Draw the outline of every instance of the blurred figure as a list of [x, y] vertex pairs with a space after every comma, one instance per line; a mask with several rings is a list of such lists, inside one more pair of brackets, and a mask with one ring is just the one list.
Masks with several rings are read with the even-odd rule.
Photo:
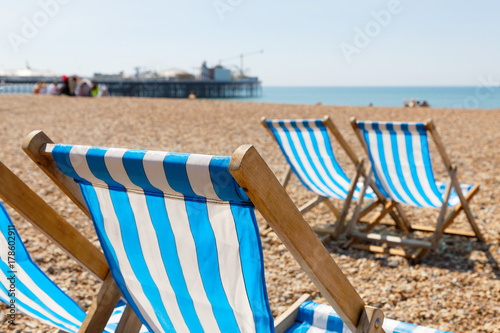
[[38, 82], [34, 85], [33, 90], [33, 94], [40, 94], [41, 84], [42, 83]]
[[101, 97], [105, 97], [109, 96], [109, 92], [107, 87], [106, 85], [102, 85], [101, 88]]
[[86, 79], [81, 79], [76, 88], [76, 95], [82, 97], [90, 97], [91, 95], [91, 90], [90, 81]]
[[95, 81], [92, 81], [91, 94], [92, 97], [98, 97], [99, 95], [99, 86], [97, 82], [97, 81], [93, 80]]
[[47, 86], [45, 81], [41, 81], [40, 86], [40, 94], [47, 94]]
[[70, 89], [70, 79], [69, 79], [65, 76], [62, 77], [63, 85], [61, 90], [61, 94], [63, 95], [70, 96], [74, 96], [74, 94]]
[[188, 95], [188, 99], [195, 99], [197, 98], [196, 93], [195, 91], [190, 91], [192, 92]]
[[56, 82], [52, 82], [54, 83], [49, 84], [47, 88], [47, 94], [50, 95], [57, 95], [59, 94], [58, 83]]

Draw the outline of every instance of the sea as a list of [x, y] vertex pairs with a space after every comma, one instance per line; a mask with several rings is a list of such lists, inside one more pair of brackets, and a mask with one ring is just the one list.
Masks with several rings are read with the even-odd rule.
[[[367, 106], [371, 105], [377, 107], [391, 106], [400, 107], [404, 105], [404, 100], [408, 101], [412, 99], [422, 102], [425, 100], [431, 107], [446, 108], [487, 109], [500, 109], [500, 86], [492, 86], [418, 87], [297, 87], [263, 86], [260, 96], [251, 98], [236, 98], [232, 100], [241, 101], [290, 104], [302, 104], [315, 105], [313, 104], [348, 106]], [[0, 86], [0, 93], [32, 93], [32, 85]]]
[[293, 87], [263, 86], [261, 96], [252, 98], [237, 98], [233, 100], [242, 101], [293, 104], [314, 104], [348, 106], [391, 106], [400, 107], [404, 105], [404, 100], [416, 99], [421, 102], [425, 101], [432, 107], [446, 108], [489, 109], [500, 109], [500, 86], [487, 86], [435, 87]]

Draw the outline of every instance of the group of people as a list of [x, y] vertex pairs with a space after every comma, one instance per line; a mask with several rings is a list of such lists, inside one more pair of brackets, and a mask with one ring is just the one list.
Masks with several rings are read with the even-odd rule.
[[417, 107], [428, 107], [430, 106], [426, 100], [420, 101], [420, 99], [419, 99], [412, 98], [408, 100], [406, 99], [403, 100], [404, 107], [408, 107], [412, 108]]
[[48, 84], [44, 81], [36, 83], [33, 89], [33, 94], [61, 95], [87, 97], [96, 97], [109, 96], [108, 90], [105, 85], [99, 85], [97, 81], [92, 81], [76, 76], [66, 77], [68, 76], [62, 76], [62, 83], [55, 82]]

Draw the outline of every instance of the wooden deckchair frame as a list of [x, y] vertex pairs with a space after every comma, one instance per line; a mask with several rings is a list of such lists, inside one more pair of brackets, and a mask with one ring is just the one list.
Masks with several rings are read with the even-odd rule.
[[[100, 281], [104, 283], [98, 295], [99, 303], [106, 305], [98, 310], [103, 312], [109, 318], [121, 295], [110, 274], [108, 266], [103, 253], [32, 190], [19, 178], [0, 161], [0, 198], [34, 226]], [[86, 319], [82, 325], [80, 332], [93, 332], [102, 331], [107, 324], [107, 320], [90, 322]], [[125, 322], [137, 322], [138, 318], [129, 310], [122, 317]], [[97, 310], [93, 305], [89, 310], [89, 315]], [[138, 332], [140, 325], [137, 330], [128, 332]], [[126, 332], [122, 330], [117, 332]]]
[[[320, 235], [327, 235], [321, 239], [324, 243], [331, 238], [336, 239], [346, 230], [346, 220], [356, 186], [361, 175], [366, 178], [366, 173], [364, 169], [364, 163], [363, 159], [358, 158], [354, 151], [344, 138], [329, 116], [325, 116], [321, 119], [323, 124], [335, 138], [354, 165], [357, 171], [351, 181], [351, 185], [346, 198], [340, 211], [329, 198], [319, 195], [303, 205], [298, 209], [303, 215], [321, 203], [325, 204], [330, 211], [336, 218], [336, 222], [326, 227], [312, 227], [313, 231]], [[394, 210], [398, 209], [394, 202], [387, 210], [388, 200], [374, 186], [373, 188], [378, 200], [373, 201], [357, 212], [357, 216], [353, 215], [357, 220], [362, 218], [380, 205], [384, 208], [368, 221], [362, 221], [370, 224], [379, 223], [383, 217], [390, 214], [396, 225], [406, 231], [407, 227]], [[292, 173], [291, 165], [287, 165], [286, 170], [281, 182], [282, 185], [285, 190]], [[275, 142], [276, 140], [275, 136], [266, 124], [266, 117], [261, 117], [261, 124], [271, 136]]]
[[[334, 309], [352, 332], [363, 333], [383, 332], [382, 326], [384, 317], [382, 310], [367, 306], [339, 268], [326, 249], [306, 222], [279, 182], [255, 148], [249, 144], [238, 148], [232, 155], [229, 167], [230, 172], [271, 227], [311, 279], [328, 302]], [[33, 160], [79, 207], [85, 207], [80, 190], [73, 185], [74, 181], [59, 171], [51, 154], [54, 144], [42, 131], [34, 131], [27, 136], [23, 144], [23, 149]], [[295, 307], [276, 319], [275, 326], [277, 332], [283, 332], [289, 324], [294, 322], [298, 306], [298, 301]], [[101, 320], [105, 315], [96, 311], [92, 316]]]
[[[445, 190], [443, 204], [439, 212], [436, 227], [432, 227], [419, 225], [411, 225], [404, 214], [401, 215], [410, 231], [416, 231], [433, 232], [428, 240], [408, 239], [392, 236], [384, 236], [372, 233], [368, 233], [379, 223], [368, 224], [361, 232], [353, 230], [357, 220], [353, 219], [348, 227], [349, 231], [348, 234], [353, 237], [353, 243], [357, 240], [362, 240], [378, 242], [387, 245], [392, 245], [402, 247], [403, 249], [398, 249], [369, 245], [362, 245], [356, 244], [355, 247], [378, 253], [386, 253], [404, 256], [417, 262], [430, 250], [435, 250], [441, 237], [444, 233], [449, 234], [471, 237], [475, 237], [484, 242], [485, 240], [473, 216], [469, 206], [469, 202], [479, 190], [479, 185], [475, 185], [466, 196], [464, 196], [457, 178], [457, 167], [453, 165], [446, 151], [432, 119], [424, 121], [424, 129], [429, 132], [446, 169], [449, 177]], [[474, 232], [470, 232], [448, 228], [453, 222], [456, 217], [463, 209], [467, 218]], [[353, 117], [350, 121], [354, 131], [365, 151], [368, 155], [368, 148], [365, 140], [360, 134], [356, 119]], [[461, 202], [451, 210], [447, 216], [448, 202], [452, 190], [454, 188]], [[417, 248], [417, 252], [413, 253], [405, 251], [403, 247]], [[360, 209], [362, 203], [362, 199], [358, 204], [356, 210]]]

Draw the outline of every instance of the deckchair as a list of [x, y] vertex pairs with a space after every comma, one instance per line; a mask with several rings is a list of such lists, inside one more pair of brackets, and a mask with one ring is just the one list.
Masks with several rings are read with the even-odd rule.
[[[87, 314], [37, 266], [30, 256], [1, 201], [0, 203], [0, 227], [1, 231], [0, 240], [0, 300], [9, 306], [7, 320], [17, 322], [17, 315], [21, 312], [49, 325], [54, 326], [65, 332], [78, 332], [82, 327], [89, 332], [102, 332], [105, 326], [105, 332], [115, 332], [117, 325], [125, 310], [125, 303], [121, 300], [116, 308], [110, 305], [108, 314], [112, 315], [109, 321], [105, 321], [98, 330], [95, 326], [89, 327], [83, 324]], [[90, 272], [101, 281], [105, 280], [104, 286], [109, 290], [114, 291], [108, 286], [114, 284], [111, 278], [106, 279], [109, 270], [104, 257], [102, 253], [28, 187], [0, 161], [0, 198], [11, 206], [48, 236], [67, 253], [77, 260]], [[123, 321], [130, 320], [137, 317], [129, 309]], [[118, 302], [117, 294], [112, 294], [113, 298]]]
[[[359, 198], [362, 185], [358, 183], [360, 176], [364, 175], [363, 166], [363, 160], [358, 158], [355, 152], [346, 141], [329, 117], [326, 116], [322, 119], [268, 120], [262, 118], [261, 123], [277, 142], [289, 165], [282, 180], [282, 186], [286, 187], [292, 172], [297, 176], [303, 185], [317, 196], [299, 208], [300, 212], [305, 214], [320, 203], [324, 203], [337, 219], [335, 226], [321, 227], [314, 227], [313, 230], [319, 234], [326, 234], [335, 239], [344, 231], [346, 218], [352, 201]], [[363, 209], [357, 218], [361, 218], [380, 205], [384, 208], [373, 217], [369, 223], [381, 221], [384, 216], [389, 214], [401, 225], [400, 221], [394, 209], [393, 203], [389, 201], [379, 193], [368, 187], [364, 193], [364, 198], [373, 201]], [[331, 144], [330, 133], [335, 138], [355, 166], [356, 170], [355, 176], [350, 180], [337, 161]], [[330, 198], [344, 201], [340, 211], [330, 200]]]
[[[257, 208], [342, 320], [347, 332], [382, 332], [383, 317], [382, 310], [366, 306], [299, 212], [262, 158], [252, 146], [240, 146], [231, 157], [214, 156], [81, 146], [55, 145], [42, 131], [34, 131], [26, 138], [22, 148], [78, 206], [88, 205], [100, 240], [114, 278], [126, 299], [150, 331], [263, 332], [302, 332], [294, 328], [303, 298], [273, 322], [265, 286], [262, 248], [253, 208]], [[76, 183], [82, 191], [68, 188]]]
[[[451, 162], [446, 152], [432, 120], [422, 123], [382, 122], [357, 121], [352, 117], [351, 124], [359, 139], [369, 156], [376, 185], [383, 195], [392, 200], [409, 206], [439, 209], [436, 227], [412, 225], [405, 221], [411, 230], [433, 232], [427, 240], [413, 239], [405, 239], [393, 236], [385, 236], [369, 232], [376, 225], [370, 225], [361, 232], [354, 230], [354, 222], [349, 228], [351, 235], [357, 239], [379, 242], [395, 246], [417, 248], [416, 253], [409, 253], [404, 250], [393, 249], [391, 253], [409, 257], [417, 261], [428, 251], [437, 247], [439, 240], [443, 233], [474, 237], [484, 241], [481, 231], [476, 223], [469, 207], [469, 202], [479, 189], [478, 185], [459, 184], [456, 174], [458, 169]], [[446, 183], [436, 182], [434, 176], [430, 157], [427, 133], [430, 133], [448, 174], [448, 179]], [[473, 232], [449, 229], [455, 218], [461, 211], [465, 212], [468, 221], [472, 228]], [[387, 249], [373, 246], [368, 249], [377, 252], [387, 252]], [[449, 206], [451, 211], [445, 216]]]

